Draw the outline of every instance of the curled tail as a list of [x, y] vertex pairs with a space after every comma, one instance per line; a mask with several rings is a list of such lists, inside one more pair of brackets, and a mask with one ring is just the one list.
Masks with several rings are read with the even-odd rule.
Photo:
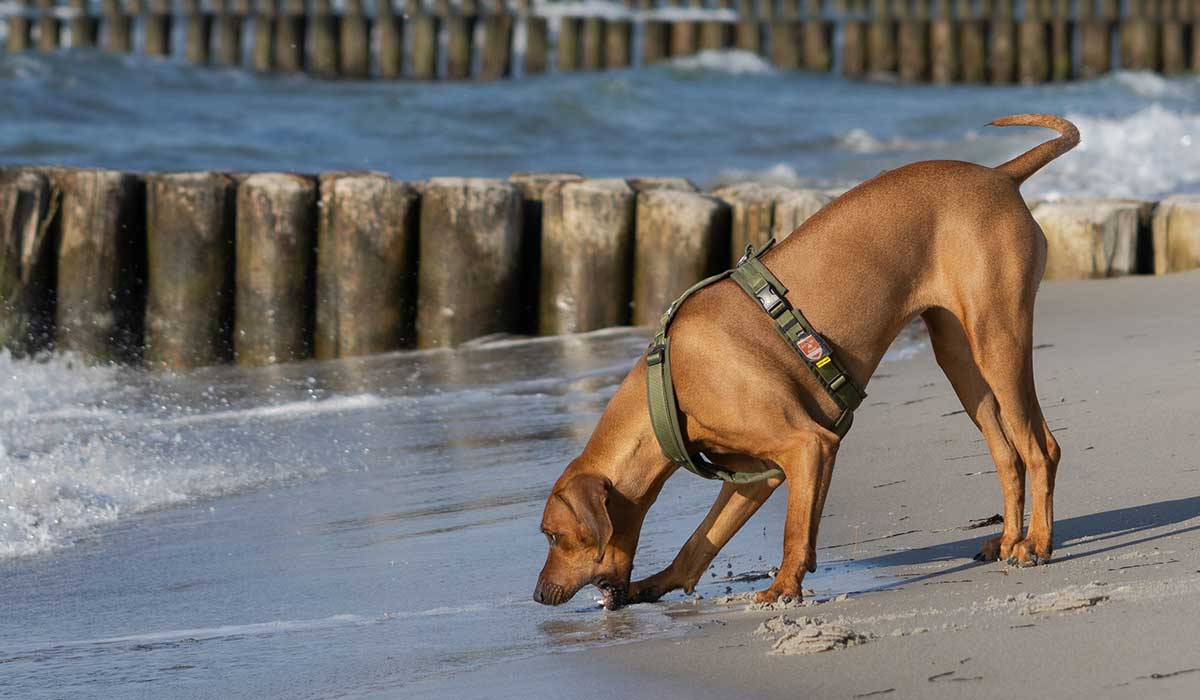
[[1045, 142], [995, 168], [1010, 176], [1019, 185], [1034, 173], [1045, 166], [1051, 161], [1069, 151], [1079, 143], [1080, 139], [1078, 130], [1074, 124], [1058, 116], [1041, 114], [1019, 114], [1000, 118], [990, 122], [988, 126], [1036, 126], [1052, 129], [1061, 134], [1058, 138]]

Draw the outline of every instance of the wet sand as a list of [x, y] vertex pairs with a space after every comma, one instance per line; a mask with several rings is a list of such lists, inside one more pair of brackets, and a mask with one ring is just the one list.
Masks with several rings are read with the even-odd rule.
[[[1200, 679], [1200, 438], [1200, 272], [1172, 276], [1044, 284], [1038, 301], [1035, 361], [1040, 398], [1064, 454], [1058, 477], [1054, 562], [1028, 570], [971, 560], [983, 540], [996, 534], [1000, 526], [968, 527], [1001, 511], [1000, 489], [985, 447], [928, 352], [885, 366], [870, 384], [868, 399], [840, 456], [821, 531], [820, 567], [849, 559], [875, 582], [846, 598], [782, 610], [749, 610], [744, 602], [698, 601], [690, 634], [525, 661], [459, 677], [460, 690], [501, 697], [571, 690], [573, 697], [610, 697], [619, 692], [668, 697], [1043, 697], [1055, 698], [1196, 697]], [[782, 527], [785, 499], [777, 494], [751, 524], [776, 519]], [[721, 556], [736, 551], [759, 533], [742, 531]]]

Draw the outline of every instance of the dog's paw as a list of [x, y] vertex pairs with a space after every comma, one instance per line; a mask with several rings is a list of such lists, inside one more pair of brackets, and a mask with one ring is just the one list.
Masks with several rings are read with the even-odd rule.
[[762, 604], [766, 604], [778, 602], [785, 602], [799, 601], [803, 598], [801, 586], [797, 583], [794, 585], [783, 585], [778, 580], [771, 586], [764, 590], [757, 592], [755, 598], [756, 603]]
[[988, 540], [982, 545], [980, 550], [974, 557], [974, 561], [987, 562], [992, 562], [1000, 560], [1011, 560], [1014, 554], [1018, 542], [1005, 542], [1002, 535]]
[[1051, 554], [1049, 547], [1039, 546], [1030, 539], [1026, 539], [1014, 544], [1006, 561], [1011, 565], [1024, 568], [1049, 563]]

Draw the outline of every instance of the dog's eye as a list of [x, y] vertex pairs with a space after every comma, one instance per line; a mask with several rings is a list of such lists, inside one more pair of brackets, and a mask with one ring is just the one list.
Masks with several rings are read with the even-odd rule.
[[556, 546], [557, 540], [557, 535], [550, 533], [543, 533], [547, 540], [549, 546], [552, 547]]

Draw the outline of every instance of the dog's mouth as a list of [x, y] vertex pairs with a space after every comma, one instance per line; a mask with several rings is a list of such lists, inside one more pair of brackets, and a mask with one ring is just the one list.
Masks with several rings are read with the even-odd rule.
[[599, 590], [602, 596], [602, 605], [605, 610], [615, 610], [626, 605], [628, 601], [627, 592], [627, 587], [614, 584], [606, 579], [603, 579], [594, 583], [595, 587]]

